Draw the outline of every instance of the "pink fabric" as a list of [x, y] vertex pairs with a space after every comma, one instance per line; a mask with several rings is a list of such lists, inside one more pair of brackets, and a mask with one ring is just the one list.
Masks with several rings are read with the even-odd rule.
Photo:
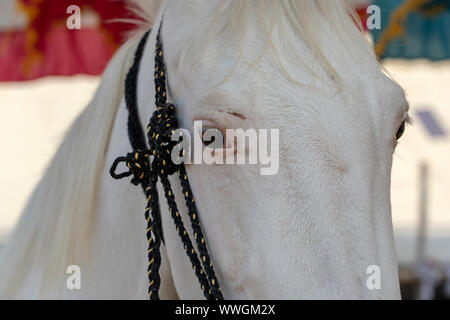
[[43, 52], [38, 52], [37, 61], [32, 64], [31, 68], [26, 68], [24, 53], [25, 51], [25, 34], [22, 32], [8, 32], [0, 33], [0, 81], [21, 81], [35, 79], [43, 76], [52, 75], [57, 75], [66, 76], [83, 73], [82, 74], [96, 75], [101, 74], [110, 58], [114, 52], [114, 48], [105, 39], [102, 31], [95, 29], [84, 29], [73, 31], [61, 28], [62, 29], [53, 29], [45, 35]]
[[125, 0], [79, 0], [75, 2], [81, 9], [81, 16], [88, 11], [94, 12], [99, 20], [98, 25], [89, 27], [81, 25], [81, 29], [69, 30], [66, 25], [66, 20], [71, 15], [66, 12], [68, 7], [73, 4], [73, 0], [15, 0], [17, 10], [26, 17], [27, 21], [25, 28], [18, 30], [12, 28], [0, 30], [0, 81], [21, 81], [35, 79], [42, 76], [55, 75], [67, 76], [77, 74], [83, 74], [96, 75], [101, 74], [109, 60], [124, 38], [124, 33], [134, 26], [121, 22], [112, 22], [111, 19], [133, 18], [126, 9]]

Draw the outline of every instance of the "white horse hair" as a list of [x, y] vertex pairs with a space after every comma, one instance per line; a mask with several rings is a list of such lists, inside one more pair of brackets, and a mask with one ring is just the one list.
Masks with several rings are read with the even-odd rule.
[[[298, 298], [329, 299], [341, 298], [396, 299], [400, 297], [390, 209], [390, 172], [397, 128], [407, 117], [407, 104], [402, 90], [383, 74], [368, 44], [352, 20], [349, 6], [345, 0], [215, 0], [155, 1], [133, 0], [134, 9], [144, 20], [141, 30], [148, 29], [154, 20], [156, 29], [165, 16], [161, 31], [171, 97], [178, 109], [180, 126], [192, 130], [192, 122], [199, 119], [215, 128], [280, 128], [280, 169], [277, 175], [265, 177], [258, 174], [259, 169], [248, 166], [187, 166], [188, 172], [212, 258], [226, 299]], [[146, 244], [143, 211], [145, 200], [141, 190], [124, 181], [114, 182], [107, 171], [115, 158], [131, 150], [127, 134], [127, 113], [123, 97], [123, 82], [142, 32], [138, 32], [118, 51], [107, 68], [94, 99], [73, 125], [30, 200], [10, 241], [0, 256], [0, 298], [60, 299], [87, 298], [146, 298]], [[162, 247], [161, 297], [201, 299], [202, 294], [161, 195], [160, 199], [165, 243]], [[139, 113], [144, 127], [154, 109], [153, 63], [156, 32], [151, 32], [140, 68], [138, 90]], [[68, 290], [66, 268], [71, 265], [81, 266], [82, 289]], [[374, 265], [380, 269], [380, 287], [367, 286], [367, 269]], [[172, 182], [176, 199], [183, 199], [176, 179]], [[186, 221], [185, 206], [180, 206], [182, 217]]]

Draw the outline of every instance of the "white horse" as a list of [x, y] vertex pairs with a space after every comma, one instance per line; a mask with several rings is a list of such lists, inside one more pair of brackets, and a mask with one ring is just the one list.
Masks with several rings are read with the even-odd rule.
[[[400, 297], [390, 206], [390, 174], [397, 133], [407, 117], [408, 106], [402, 89], [383, 74], [370, 46], [356, 26], [345, 1], [313, 0], [209, 0], [166, 0], [160, 6], [155, 20], [155, 31], [164, 16], [161, 32], [171, 98], [177, 107], [180, 126], [191, 129], [194, 120], [201, 119], [213, 128], [278, 128], [280, 133], [280, 167], [277, 175], [261, 176], [255, 165], [188, 165], [187, 168], [211, 256], [226, 299], [396, 299]], [[138, 41], [136, 36], [120, 49], [109, 65], [93, 101], [74, 124], [33, 195], [0, 262], [0, 296], [6, 298], [147, 298], [147, 265], [144, 209], [146, 200], [141, 190], [124, 180], [114, 181], [107, 171], [115, 158], [131, 150], [127, 134], [127, 113], [123, 97], [123, 83]], [[202, 292], [180, 242], [162, 194], [160, 198], [165, 243], [162, 247], [161, 298], [203, 299]], [[144, 129], [154, 107], [153, 71], [156, 32], [152, 32], [146, 46], [139, 74], [138, 98], [140, 116]], [[68, 290], [66, 268], [75, 264], [81, 269], [81, 290]], [[139, 1], [146, 18], [155, 10], [153, 1]], [[172, 182], [176, 198], [183, 200], [179, 184], [174, 178]], [[189, 221], [186, 213], [182, 212], [183, 221]]]

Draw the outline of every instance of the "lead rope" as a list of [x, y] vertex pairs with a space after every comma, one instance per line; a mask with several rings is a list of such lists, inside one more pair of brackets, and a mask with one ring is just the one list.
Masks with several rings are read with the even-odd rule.
[[[125, 98], [128, 111], [128, 134], [133, 150], [125, 156], [117, 158], [110, 169], [111, 176], [115, 179], [133, 176], [131, 182], [135, 185], [141, 185], [147, 200], [147, 205], [145, 209], [145, 217], [147, 224], [146, 234], [148, 241], [148, 259], [149, 263], [147, 271], [149, 284], [148, 291], [150, 300], [159, 300], [159, 294], [160, 280], [159, 271], [161, 263], [160, 247], [163, 237], [158, 196], [156, 185], [160, 179], [173, 221], [199, 282], [205, 298], [209, 300], [224, 300], [209, 254], [201, 226], [195, 202], [184, 164], [177, 165], [172, 162], [171, 155], [172, 149], [177, 143], [170, 138], [178, 126], [174, 105], [167, 102], [166, 75], [162, 45], [158, 30], [155, 54], [155, 100], [156, 108], [147, 127], [147, 137], [150, 144], [147, 148], [137, 111], [137, 82], [140, 63], [149, 33], [148, 31], [141, 40], [136, 51], [133, 64], [127, 75], [125, 86]], [[179, 177], [189, 217], [199, 253], [195, 249], [182, 221], [168, 177], [176, 172]], [[117, 174], [116, 170], [120, 163], [125, 163], [129, 170], [125, 172]]]

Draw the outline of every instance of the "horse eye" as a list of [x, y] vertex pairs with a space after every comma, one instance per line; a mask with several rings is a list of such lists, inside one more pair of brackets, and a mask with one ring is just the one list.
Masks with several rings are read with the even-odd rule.
[[214, 149], [223, 149], [225, 144], [225, 138], [221, 130], [217, 128], [211, 127], [204, 127], [202, 130], [202, 141], [204, 146], [207, 147]]
[[398, 130], [396, 134], [396, 139], [399, 140], [403, 135], [405, 131], [406, 124], [406, 120], [404, 121], [403, 121]]

